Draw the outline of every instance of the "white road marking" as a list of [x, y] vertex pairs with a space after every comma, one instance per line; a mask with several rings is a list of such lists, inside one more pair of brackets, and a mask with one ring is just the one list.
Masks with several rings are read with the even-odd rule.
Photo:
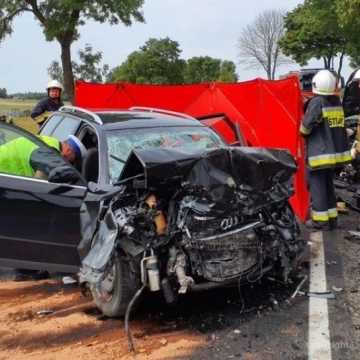
[[[309, 360], [332, 360], [331, 345], [329, 327], [328, 306], [327, 299], [311, 298], [310, 296], [309, 301], [309, 351], [308, 356]], [[326, 273], [326, 269], [323, 234], [322, 232], [315, 232], [310, 235], [312, 243], [311, 247], [310, 284], [309, 292], [323, 292], [327, 291]]]

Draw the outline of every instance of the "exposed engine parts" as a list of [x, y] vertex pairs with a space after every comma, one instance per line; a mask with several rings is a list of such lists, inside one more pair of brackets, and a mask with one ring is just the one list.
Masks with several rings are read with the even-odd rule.
[[[304, 243], [299, 237], [298, 225], [287, 201], [293, 192], [291, 178], [296, 169], [293, 158], [286, 151], [251, 148], [224, 148], [196, 154], [185, 154], [174, 150], [134, 151], [128, 161], [133, 166], [124, 168], [123, 175], [133, 180], [126, 183], [126, 191], [122, 191], [106, 203], [104, 221], [100, 222], [98, 237], [94, 238], [95, 243], [83, 262], [81, 280], [92, 283], [102, 281], [110, 267], [98, 268], [99, 253], [107, 255], [109, 267], [115, 256], [121, 264], [126, 262], [131, 264], [129, 275], [134, 277], [134, 283], [147, 287], [151, 292], [162, 291], [167, 302], [174, 302], [178, 295], [194, 290], [205, 289], [240, 281], [257, 281], [265, 272], [274, 271], [287, 281], [290, 272], [296, 269], [298, 259], [304, 248]], [[110, 247], [107, 251], [99, 250], [99, 239], [103, 239], [100, 247]], [[136, 285], [129, 293], [134, 294], [140, 285]], [[104, 240], [112, 233], [112, 241]], [[94, 273], [103, 275], [95, 277]]]

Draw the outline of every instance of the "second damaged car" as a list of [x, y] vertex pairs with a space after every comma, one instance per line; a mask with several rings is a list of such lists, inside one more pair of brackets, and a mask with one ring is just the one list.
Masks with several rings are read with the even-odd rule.
[[[81, 109], [65, 108], [51, 116], [41, 131], [45, 135], [56, 136], [56, 132], [77, 135], [88, 148], [88, 154], [76, 181], [75, 170], [71, 182], [61, 180], [61, 172], [54, 169], [48, 181], [31, 179], [31, 183], [18, 177], [0, 174], [1, 206], [7, 222], [2, 222], [0, 228], [1, 248], [0, 263], [8, 266], [63, 271], [78, 271], [81, 284], [89, 288], [99, 309], [107, 316], [122, 316], [136, 294], [145, 289], [155, 292], [162, 291], [167, 302], [174, 302], [179, 295], [192, 291], [210, 289], [244, 281], [256, 281], [269, 271], [286, 281], [296, 268], [304, 247], [294, 215], [288, 202], [293, 193], [292, 177], [297, 167], [292, 156], [284, 150], [249, 147], [227, 146], [218, 134], [194, 119], [179, 115], [131, 111], [126, 112], [102, 111], [91, 113]], [[32, 234], [25, 228], [10, 228], [15, 218], [20, 216], [34, 230]], [[46, 234], [34, 229], [41, 221]], [[25, 213], [31, 204], [36, 211]]]

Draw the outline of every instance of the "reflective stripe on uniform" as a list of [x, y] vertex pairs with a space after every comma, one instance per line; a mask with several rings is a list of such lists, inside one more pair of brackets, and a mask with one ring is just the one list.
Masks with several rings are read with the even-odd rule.
[[336, 208], [335, 208], [324, 211], [318, 211], [312, 210], [311, 215], [313, 221], [321, 221], [325, 222], [330, 220], [331, 219], [336, 219], [338, 216], [338, 212]]
[[309, 164], [311, 168], [315, 168], [328, 165], [334, 165], [347, 163], [352, 161], [352, 159], [350, 151], [349, 150], [342, 153], [328, 154], [319, 155], [315, 156], [310, 156], [309, 159]]
[[328, 212], [329, 219], [334, 219], [338, 217], [338, 212], [336, 208], [332, 208], [334, 209], [329, 209]]
[[333, 95], [334, 95], [334, 91], [330, 91], [323, 89], [314, 89], [313, 91], [315, 94], [328, 96]]
[[302, 124], [301, 123], [300, 132], [301, 134], [305, 135], [309, 135], [311, 132], [312, 131], [308, 129]]
[[322, 117], [326, 119], [328, 123], [330, 128], [344, 128], [345, 124], [345, 120], [344, 111], [342, 107], [338, 107], [332, 106], [334, 107], [323, 107], [322, 111], [323, 115], [324, 116]]
[[324, 114], [333, 113], [344, 114], [344, 112], [343, 107], [339, 106], [332, 106], [330, 107], [323, 107], [322, 110]]
[[320, 221], [324, 222], [329, 221], [329, 216], [328, 211], [318, 211], [312, 210], [312, 214], [311, 216], [313, 221]]

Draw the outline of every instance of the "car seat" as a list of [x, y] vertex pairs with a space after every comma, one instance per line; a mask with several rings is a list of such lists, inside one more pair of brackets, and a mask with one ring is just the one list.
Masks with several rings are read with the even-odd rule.
[[90, 148], [88, 151], [87, 155], [84, 160], [82, 166], [82, 174], [87, 181], [97, 182], [98, 180], [99, 164], [98, 153], [98, 149], [96, 148]]

